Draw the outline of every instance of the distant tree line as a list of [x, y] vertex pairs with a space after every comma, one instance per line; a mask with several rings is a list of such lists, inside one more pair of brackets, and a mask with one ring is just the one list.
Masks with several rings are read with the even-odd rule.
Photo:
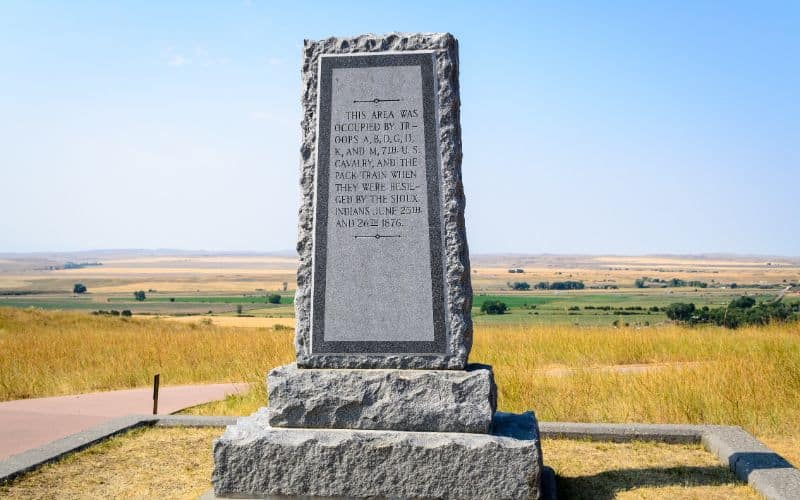
[[79, 263], [71, 262], [67, 262], [63, 265], [63, 269], [67, 270], [72, 269], [81, 269], [90, 266], [102, 266], [102, 263], [98, 262], [83, 262]]
[[512, 283], [507, 283], [507, 284], [512, 290], [523, 291], [529, 290], [531, 288], [529, 283], [525, 282], [514, 282]]
[[104, 310], [98, 310], [91, 313], [97, 315], [105, 315], [116, 316], [131, 317], [133, 313], [129, 310], [122, 310], [124, 311], [112, 310], [108, 311]]
[[584, 282], [580, 281], [568, 281], [546, 282], [542, 281], [533, 286], [535, 289], [544, 290], [581, 290], [585, 288]]
[[673, 303], [668, 306], [665, 311], [668, 318], [677, 322], [691, 325], [700, 324], [712, 324], [729, 328], [735, 328], [748, 325], [763, 325], [774, 322], [783, 322], [797, 320], [798, 304], [789, 305], [778, 301], [757, 303], [753, 297], [743, 296], [733, 300], [726, 307], [710, 308], [706, 305], [698, 309], [694, 303]]
[[708, 287], [708, 283], [696, 280], [688, 281], [676, 278], [673, 278], [669, 280], [665, 280], [657, 278], [642, 277], [635, 280], [633, 285], [637, 288], [645, 288], [653, 285], [663, 287], [685, 287], [706, 288]]

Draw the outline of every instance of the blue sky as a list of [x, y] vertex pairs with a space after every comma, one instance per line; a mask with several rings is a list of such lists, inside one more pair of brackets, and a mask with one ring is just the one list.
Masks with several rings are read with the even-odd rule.
[[468, 233], [472, 252], [574, 253], [686, 253], [719, 252], [800, 255], [800, 3], [796, 2], [412, 2], [3, 2], [0, 13], [0, 252], [128, 248], [169, 248], [223, 250], [276, 250], [294, 247], [298, 202], [300, 60], [302, 39], [369, 32], [450, 31], [460, 40], [464, 164]]

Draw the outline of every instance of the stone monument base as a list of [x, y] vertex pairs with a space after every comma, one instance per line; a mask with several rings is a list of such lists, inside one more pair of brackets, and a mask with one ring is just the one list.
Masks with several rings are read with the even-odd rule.
[[273, 369], [268, 375], [269, 404], [268, 408], [269, 424], [274, 427], [442, 432], [489, 433], [496, 406], [497, 393], [491, 366], [471, 364], [466, 370], [330, 369], [303, 369], [291, 364]]
[[270, 427], [266, 407], [256, 413], [230, 426], [214, 444], [214, 469], [212, 480], [216, 497], [260, 498], [271, 497], [363, 497], [485, 499], [539, 499], [541, 491], [542, 458], [537, 422], [532, 411], [519, 415], [495, 413], [491, 434], [365, 430], [279, 428]]

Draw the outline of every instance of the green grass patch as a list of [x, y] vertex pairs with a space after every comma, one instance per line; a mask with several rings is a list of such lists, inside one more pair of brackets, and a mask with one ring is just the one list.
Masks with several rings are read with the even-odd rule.
[[[157, 296], [148, 295], [144, 302], [163, 302], [186, 303], [202, 303], [213, 304], [217, 303], [232, 304], [263, 304], [267, 307], [271, 305], [276, 307], [280, 304], [269, 304], [266, 295], [230, 296], [178, 296], [170, 297], [161, 295]], [[280, 305], [293, 304], [294, 295], [281, 296]], [[131, 302], [133, 299], [118, 297], [109, 298], [109, 302]]]

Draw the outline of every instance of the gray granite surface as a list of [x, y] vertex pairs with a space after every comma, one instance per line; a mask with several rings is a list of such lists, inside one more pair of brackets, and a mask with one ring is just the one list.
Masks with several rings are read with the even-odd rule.
[[[295, 297], [297, 362], [300, 367], [330, 368], [464, 369], [472, 342], [470, 266], [464, 220], [464, 196], [461, 177], [461, 143], [458, 71], [458, 43], [452, 35], [439, 33], [364, 35], [352, 38], [333, 38], [317, 41], [306, 41], [303, 50], [302, 78], [303, 82], [302, 101], [303, 107], [301, 159], [301, 202], [299, 216], [297, 292]], [[353, 54], [406, 51], [433, 51], [436, 97], [438, 112], [435, 117], [436, 135], [441, 172], [441, 198], [440, 215], [443, 229], [444, 279], [445, 298], [443, 302], [445, 334], [443, 352], [387, 353], [366, 352], [314, 353], [312, 347], [312, 305], [315, 179], [317, 162], [318, 64], [323, 54]], [[419, 287], [430, 286], [430, 282], [421, 282]]]
[[496, 404], [496, 390], [491, 367], [484, 365], [469, 365], [467, 371], [445, 370], [348, 369], [302, 369], [293, 364], [275, 368], [268, 374], [269, 403], [268, 412], [270, 424], [274, 427], [324, 428], [481, 433], [489, 433]]
[[212, 481], [217, 496], [259, 496], [278, 495], [295, 496], [487, 499], [522, 499], [539, 498], [542, 459], [535, 417], [531, 412], [520, 415], [499, 414], [492, 434], [346, 430], [277, 429], [269, 426], [266, 409], [240, 420], [235, 426], [230, 426], [213, 446], [215, 464]]

